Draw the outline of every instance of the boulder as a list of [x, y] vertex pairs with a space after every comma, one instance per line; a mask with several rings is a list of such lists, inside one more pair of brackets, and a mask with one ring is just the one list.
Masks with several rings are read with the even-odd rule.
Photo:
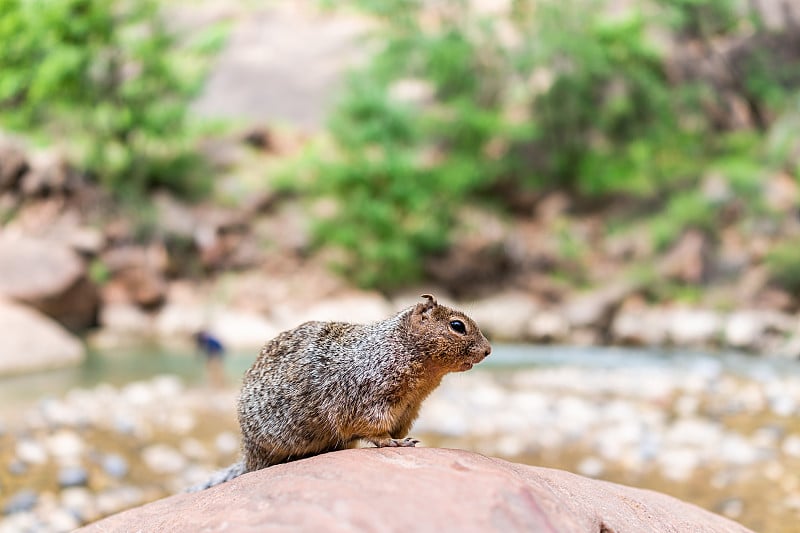
[[534, 314], [528, 325], [527, 331], [528, 337], [535, 342], [563, 342], [567, 337], [570, 331], [570, 326], [568, 322], [560, 312], [553, 310], [544, 310]]
[[113, 281], [123, 287], [129, 299], [138, 306], [143, 309], [149, 310], [158, 308], [163, 305], [166, 300], [168, 287], [167, 283], [163, 275], [153, 269], [145, 267], [135, 267], [121, 271], [114, 276]]
[[120, 296], [123, 301], [131, 302], [144, 309], [150, 310], [158, 308], [166, 301], [168, 286], [164, 274], [167, 268], [168, 262], [167, 252], [162, 245], [154, 245], [147, 247], [126, 245], [109, 249], [102, 255], [102, 261], [110, 273], [111, 279], [104, 291], [104, 299], [107, 303], [114, 298], [109, 298], [110, 292]]
[[264, 343], [277, 335], [281, 330], [261, 314], [252, 312], [232, 309], [220, 309], [214, 311], [207, 328], [218, 336], [226, 348], [240, 350], [252, 350], [256, 352]]
[[166, 531], [361, 531], [450, 531], [625, 532], [650, 531], [741, 532], [749, 530], [725, 518], [660, 493], [590, 479], [559, 470], [522, 465], [462, 451], [430, 448], [367, 448], [330, 453], [258, 471], [198, 493], [176, 495], [104, 519], [79, 530], [83, 532]]
[[150, 315], [137, 306], [130, 303], [122, 302], [110, 302], [103, 306], [99, 314], [99, 322], [101, 327], [110, 329], [118, 333], [125, 333], [140, 336], [145, 336], [152, 331], [152, 319]]
[[96, 228], [88, 226], [78, 226], [68, 232], [65, 239], [71, 248], [83, 256], [90, 258], [95, 257], [101, 252], [105, 245], [105, 236], [102, 231]]
[[22, 176], [28, 171], [29, 167], [25, 151], [21, 144], [4, 136], [0, 136], [0, 193], [8, 190], [12, 190], [16, 188]]
[[656, 346], [663, 345], [667, 338], [667, 326], [665, 316], [666, 310], [658, 308], [650, 307], [636, 298], [627, 300], [616, 314], [610, 327], [610, 335], [613, 342], [625, 345], [643, 346]]
[[707, 238], [701, 231], [692, 229], [686, 232], [661, 260], [658, 266], [660, 274], [668, 279], [685, 283], [694, 284], [702, 282], [707, 277], [710, 252], [710, 245]]
[[29, 159], [30, 167], [20, 180], [19, 188], [25, 197], [42, 197], [53, 195], [67, 194], [77, 189], [81, 180], [80, 174], [70, 166], [66, 158], [59, 152], [50, 150], [33, 153]]
[[[497, 213], [490, 210], [470, 206], [459, 209], [453, 226], [452, 245], [444, 252], [428, 258], [424, 263], [425, 277], [455, 295], [462, 297], [480, 292], [479, 286], [495, 287], [497, 279], [502, 279], [509, 275], [512, 267], [512, 258], [509, 252], [508, 242], [510, 227]], [[428, 154], [421, 155], [423, 159], [430, 158], [435, 159], [439, 157], [434, 147]]]
[[791, 315], [772, 310], [756, 309], [745, 309], [733, 312], [727, 319], [724, 330], [724, 341], [728, 346], [739, 349], [759, 351], [763, 351], [769, 348], [769, 339], [788, 339], [800, 332], [800, 321], [795, 317]]
[[202, 304], [193, 305], [188, 303], [169, 301], [157, 314], [154, 323], [155, 333], [163, 339], [169, 339], [182, 338], [189, 341], [194, 334], [202, 329], [207, 329], [211, 312]]
[[0, 375], [47, 369], [75, 365], [81, 362], [85, 356], [85, 350], [80, 341], [51, 319], [23, 305], [0, 298], [0, 329], [3, 333], [0, 337]]
[[538, 305], [532, 298], [517, 292], [509, 292], [494, 295], [471, 304], [463, 308], [475, 321], [486, 335], [493, 340], [520, 341], [528, 335], [531, 321], [538, 309]]
[[243, 22], [232, 27], [224, 49], [219, 55], [200, 96], [192, 105], [192, 112], [207, 118], [233, 119], [238, 122], [291, 124], [303, 130], [319, 130], [324, 124], [333, 100], [332, 96], [342, 84], [343, 73], [352, 64], [366, 55], [359, 38], [372, 21], [343, 10], [320, 15], [315, 8], [313, 16], [307, 16], [308, 4], [282, 3], [261, 3], [249, 16], [232, 18]]
[[69, 329], [78, 330], [92, 325], [95, 320], [98, 304], [97, 288], [88, 280], [84, 263], [72, 249], [56, 242], [22, 237], [0, 236], [0, 296], [26, 303], [58, 321]]
[[669, 340], [677, 346], [709, 346], [717, 343], [723, 326], [722, 318], [716, 312], [709, 310], [677, 307], [668, 311], [666, 316]]
[[472, 288], [483, 283], [491, 282], [499, 277], [505, 276], [509, 272], [511, 262], [503, 242], [494, 240], [490, 236], [478, 235], [472, 235], [460, 240], [445, 253], [427, 260], [424, 267], [426, 275], [436, 283], [443, 286], [450, 292], [457, 294], [465, 294], [465, 288]]
[[280, 324], [286, 328], [294, 327], [306, 321], [341, 321], [355, 323], [367, 323], [382, 320], [401, 310], [391, 308], [387, 300], [377, 292], [362, 292], [355, 291], [346, 293], [341, 293], [334, 298], [325, 299], [309, 305], [294, 316], [280, 316]]
[[199, 225], [198, 220], [190, 206], [179, 201], [169, 194], [165, 192], [157, 192], [152, 199], [153, 205], [156, 211], [160, 229], [167, 235], [191, 241], [194, 239], [194, 235]]
[[[173, 282], [170, 288], [168, 302], [155, 314], [153, 325], [155, 333], [162, 344], [176, 345], [191, 342], [194, 334], [201, 330], [207, 331], [220, 339], [227, 349], [257, 352], [264, 343], [278, 334], [281, 330], [296, 326], [303, 321], [299, 318], [294, 322], [282, 328], [273, 316], [247, 305], [247, 301], [225, 302], [214, 303], [205, 288], [201, 286], [187, 283]], [[230, 283], [234, 284], [240, 281], [238, 278]]]
[[628, 283], [615, 283], [588, 292], [576, 294], [567, 301], [563, 307], [563, 314], [570, 325], [575, 328], [596, 327], [606, 330], [612, 321], [614, 312], [634, 289], [633, 285]]
[[766, 328], [766, 324], [759, 311], [740, 310], [733, 313], [729, 316], [725, 324], [724, 331], [724, 338], [725, 344], [731, 347], [739, 349], [754, 349], [758, 344], [764, 334]]

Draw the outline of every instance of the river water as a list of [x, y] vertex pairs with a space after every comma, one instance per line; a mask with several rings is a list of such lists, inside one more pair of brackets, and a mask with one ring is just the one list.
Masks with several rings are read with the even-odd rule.
[[[567, 469], [580, 474], [666, 492], [732, 518], [758, 531], [793, 531], [800, 518], [800, 362], [743, 355], [587, 347], [496, 345], [491, 357], [471, 371], [448, 376], [426, 402], [411, 433], [426, 445], [461, 448], [524, 463]], [[237, 385], [256, 353], [230, 353], [224, 362], [228, 386], [220, 390], [209, 386], [202, 358], [187, 351], [143, 347], [109, 353], [92, 353], [82, 367], [0, 379], [0, 510], [0, 531], [60, 531], [182, 489], [236, 458], [238, 437], [234, 409]]]
[[[627, 369], [636, 368], [661, 369], [666, 372], [692, 374], [724, 371], [747, 378], [768, 381], [778, 375], [800, 376], [800, 361], [772, 358], [762, 358], [734, 352], [714, 353], [608, 347], [500, 345], [493, 347], [492, 355], [475, 370], [484, 371], [555, 367], [575, 367], [587, 369]], [[118, 386], [164, 374], [178, 375], [187, 385], [202, 384], [205, 379], [203, 361], [197, 354], [188, 350], [168, 349], [156, 346], [141, 346], [105, 352], [91, 351], [84, 364], [77, 367], [9, 377], [0, 377], [0, 409], [18, 408], [46, 396], [59, 396], [76, 387], [84, 388], [106, 383]], [[242, 352], [227, 354], [225, 365], [225, 372], [230, 382], [236, 383], [255, 358], [255, 350], [251, 353]]]

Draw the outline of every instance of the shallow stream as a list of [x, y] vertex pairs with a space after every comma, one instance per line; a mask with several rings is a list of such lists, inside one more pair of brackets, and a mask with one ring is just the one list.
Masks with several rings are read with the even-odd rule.
[[[692, 374], [724, 371], [746, 378], [764, 381], [780, 375], [800, 376], [800, 361], [758, 357], [737, 353], [707, 353], [663, 350], [602, 347], [499, 345], [494, 347], [492, 355], [474, 370], [480, 371], [507, 370], [548, 367], [576, 367], [588, 369], [643, 368], [662, 369], [666, 372]], [[102, 383], [118, 386], [164, 374], [177, 375], [188, 386], [202, 384], [206, 379], [203, 361], [199, 355], [188, 350], [143, 346], [105, 352], [91, 351], [85, 363], [79, 367], [8, 377], [0, 377], [0, 413], [49, 396], [59, 396], [76, 387], [89, 388]], [[251, 353], [240, 352], [228, 354], [225, 360], [225, 373], [230, 383], [235, 385], [255, 358], [256, 350]]]

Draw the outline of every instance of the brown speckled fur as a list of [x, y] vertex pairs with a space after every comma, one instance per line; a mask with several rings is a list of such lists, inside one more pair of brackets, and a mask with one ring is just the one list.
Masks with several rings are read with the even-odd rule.
[[[245, 374], [238, 406], [238, 415], [242, 433], [242, 460], [199, 489], [225, 481], [242, 473], [325, 452], [352, 447], [360, 438], [379, 446], [412, 446], [418, 441], [405, 437], [418, 414], [422, 402], [449, 372], [467, 370], [490, 354], [491, 346], [472, 319], [458, 311], [438, 304], [431, 295], [422, 295], [425, 300], [385, 320], [369, 324], [354, 324], [339, 322], [308, 322], [281, 334], [265, 344], [253, 365]], [[460, 320], [467, 329], [463, 334], [454, 330], [450, 322]]]

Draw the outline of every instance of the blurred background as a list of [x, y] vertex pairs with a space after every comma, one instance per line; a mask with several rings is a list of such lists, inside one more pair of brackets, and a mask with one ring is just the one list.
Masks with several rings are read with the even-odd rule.
[[495, 346], [492, 356], [473, 371], [448, 377], [426, 403], [412, 434], [429, 446], [449, 446], [667, 492], [762, 531], [792, 531], [800, 516], [800, 7], [789, 0], [296, 0], [0, 0], [0, 531], [62, 531], [181, 490], [236, 459], [239, 436], [233, 408], [240, 379], [265, 340], [308, 319], [362, 322], [387, 317], [429, 293], [472, 314]]

